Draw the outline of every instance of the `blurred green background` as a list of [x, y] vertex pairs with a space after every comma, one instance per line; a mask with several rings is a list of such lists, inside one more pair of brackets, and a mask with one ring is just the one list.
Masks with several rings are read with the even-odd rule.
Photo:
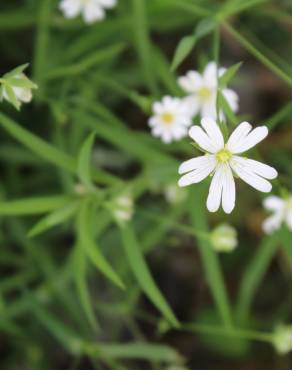
[[[176, 189], [178, 165], [195, 153], [188, 139], [167, 146], [151, 136], [147, 121], [151, 113], [151, 103], [165, 95], [182, 95], [175, 79], [189, 70], [201, 68], [214, 57], [214, 39], [212, 32], [201, 38], [176, 70], [172, 72], [170, 66], [178, 44], [184, 36], [191, 35], [199, 21], [216, 18], [220, 32], [220, 65], [229, 67], [239, 62], [244, 62], [231, 84], [240, 96], [240, 109], [237, 122], [247, 120], [254, 125], [267, 124], [271, 130], [269, 137], [260, 146], [258, 155], [278, 170], [280, 186], [289, 192], [292, 184], [291, 88], [292, 84], [292, 4], [290, 0], [119, 0], [117, 7], [107, 12], [107, 19], [87, 26], [80, 17], [69, 21], [62, 16], [56, 0], [1, 0], [0, 5], [0, 73], [4, 74], [20, 64], [31, 63], [27, 73], [39, 87], [31, 104], [23, 106], [20, 113], [3, 101], [0, 110], [0, 224], [0, 367], [4, 370], [89, 370], [94, 369], [215, 370], [289, 370], [292, 366], [292, 355], [280, 356], [271, 345], [273, 331], [277, 325], [291, 321], [292, 300], [291, 287], [292, 257], [292, 234], [284, 227], [272, 236], [264, 236], [261, 227], [265, 214], [261, 204], [263, 197], [243, 183], [237, 183], [237, 206], [232, 215], [208, 214], [205, 206], [207, 183], [186, 189], [182, 196], [169, 202], [165, 194], [169, 187]], [[208, 239], [200, 236], [222, 222], [230, 223], [238, 230], [239, 246], [233, 253], [216, 255]], [[116, 196], [130, 193], [135, 199], [135, 211], [132, 221], [125, 226], [118, 226], [113, 217]], [[29, 232], [36, 224], [42, 233], [32, 236]], [[183, 326], [177, 327], [177, 318]]]

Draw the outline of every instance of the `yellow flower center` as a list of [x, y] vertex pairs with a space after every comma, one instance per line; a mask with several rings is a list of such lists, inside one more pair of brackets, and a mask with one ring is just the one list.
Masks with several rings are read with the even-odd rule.
[[168, 112], [164, 112], [161, 116], [161, 118], [164, 122], [166, 124], [172, 124], [174, 120], [174, 115], [172, 113]]
[[216, 158], [218, 162], [223, 163], [228, 162], [232, 156], [232, 153], [227, 149], [225, 148], [216, 153]]
[[206, 99], [210, 98], [211, 94], [212, 93], [210, 89], [206, 87], [201, 87], [203, 88], [200, 88], [198, 92], [199, 96], [202, 100], [208, 100]]

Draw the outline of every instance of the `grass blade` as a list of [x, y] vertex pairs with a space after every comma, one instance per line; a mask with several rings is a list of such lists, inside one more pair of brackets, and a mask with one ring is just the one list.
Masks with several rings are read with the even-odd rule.
[[172, 310], [162, 295], [153, 279], [146, 263], [140, 246], [133, 231], [129, 225], [124, 225], [121, 229], [121, 235], [125, 252], [131, 269], [139, 284], [142, 290], [157, 308], [172, 325], [177, 328], [180, 325], [174, 314]]
[[84, 249], [84, 251], [93, 264], [110, 280], [114, 283], [119, 287], [123, 289], [124, 288], [124, 284], [108, 262], [107, 261], [102, 254], [99, 249], [92, 237], [91, 223], [92, 217], [89, 208], [89, 204], [85, 201], [82, 205], [78, 217], [78, 238], [80, 243]]

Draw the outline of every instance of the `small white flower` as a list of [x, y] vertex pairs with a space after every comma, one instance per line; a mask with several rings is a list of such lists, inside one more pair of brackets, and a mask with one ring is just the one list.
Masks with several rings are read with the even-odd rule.
[[125, 222], [130, 221], [133, 215], [134, 211], [134, 202], [131, 196], [127, 194], [118, 197], [114, 200], [113, 207], [113, 214], [117, 222]]
[[230, 252], [234, 250], [237, 246], [238, 245], [237, 234], [236, 229], [231, 226], [227, 224], [221, 224], [214, 229], [211, 234], [211, 243], [215, 251], [220, 252]]
[[198, 126], [194, 126], [190, 128], [189, 135], [206, 154], [189, 160], [183, 163], [179, 168], [179, 174], [185, 174], [179, 181], [179, 186], [187, 186], [201, 181], [211, 174], [214, 174], [212, 180], [207, 201], [207, 207], [210, 212], [214, 212], [218, 210], [222, 201], [223, 210], [227, 213], [231, 213], [235, 205], [235, 184], [233, 173], [254, 188], [262, 192], [270, 192], [272, 188], [272, 184], [265, 179], [273, 179], [277, 177], [277, 171], [273, 168], [260, 162], [237, 155], [246, 152], [265, 138], [268, 134], [268, 128], [265, 126], [258, 127], [252, 130], [252, 126], [247, 122], [243, 122], [233, 131], [226, 144], [220, 129], [216, 122], [210, 118], [203, 118], [200, 123], [205, 130]]
[[275, 348], [278, 353], [283, 355], [289, 353], [292, 349], [292, 327], [291, 325], [285, 326], [281, 325], [276, 328], [276, 329], [274, 333], [273, 343]]
[[16, 110], [20, 108], [22, 103], [29, 103], [32, 99], [33, 95], [32, 93], [32, 89], [37, 89], [37, 85], [32, 82], [22, 71], [28, 66], [26, 64], [20, 66], [16, 68], [10, 72], [6, 73], [1, 79], [0, 100], [4, 99], [10, 103], [15, 106]]
[[190, 112], [188, 105], [184, 103], [181, 99], [168, 96], [165, 96], [161, 102], [155, 102], [153, 105], [153, 111], [154, 115], [149, 119], [149, 125], [151, 129], [153, 136], [160, 137], [164, 143], [169, 143], [174, 140], [178, 140], [186, 136], [187, 136], [188, 128], [192, 123]]
[[[223, 68], [219, 68], [217, 77], [217, 67], [215, 62], [209, 62], [201, 75], [198, 71], [190, 71], [184, 76], [179, 78], [178, 82], [181, 87], [188, 95], [184, 100], [189, 104], [193, 117], [200, 113], [201, 117], [208, 117], [216, 119], [217, 117], [216, 105], [218, 82], [217, 78], [221, 77], [227, 69]], [[222, 89], [222, 93], [229, 105], [232, 111], [236, 112], [238, 109], [238, 96], [236, 92], [227, 88]], [[223, 113], [220, 111], [220, 117], [223, 118]]]
[[59, 7], [62, 12], [66, 18], [74, 18], [81, 14], [85, 22], [89, 24], [105, 19], [105, 10], [111, 8], [115, 6], [118, 0], [61, 0]]
[[292, 196], [289, 196], [286, 200], [276, 196], [269, 196], [264, 200], [263, 204], [264, 208], [274, 213], [263, 222], [263, 230], [268, 234], [270, 234], [277, 230], [281, 227], [282, 223], [286, 223], [289, 230], [292, 231]]

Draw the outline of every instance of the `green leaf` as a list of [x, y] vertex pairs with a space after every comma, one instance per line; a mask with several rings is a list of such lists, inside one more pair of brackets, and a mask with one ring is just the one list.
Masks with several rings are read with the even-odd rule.
[[10, 85], [14, 87], [30, 89], [36, 89], [37, 87], [38, 86], [29, 79], [25, 77], [23, 78], [18, 78], [12, 77], [7, 79], [6, 78], [6, 82]]
[[94, 344], [88, 347], [87, 353], [91, 355], [95, 355], [96, 354], [104, 358], [117, 359], [127, 359], [146, 360], [152, 362], [159, 362], [174, 363], [178, 364], [183, 361], [182, 357], [173, 349], [167, 345], [133, 342], [135, 343], [129, 343], [121, 344], [117, 343], [105, 344]]
[[212, 18], [205, 18], [199, 22], [197, 26], [193, 35], [185, 36], [179, 43], [176, 49], [171, 66], [171, 70], [174, 71], [190, 53], [194, 47], [197, 41], [208, 34], [214, 29], [216, 25], [216, 21]]
[[190, 35], [182, 38], [179, 43], [175, 51], [175, 52], [171, 66], [171, 70], [173, 71], [177, 69], [177, 68], [190, 53], [194, 47], [196, 43], [197, 39], [196, 35]]
[[75, 354], [80, 354], [82, 350], [82, 346], [83, 340], [79, 337], [77, 333], [74, 332], [63, 323], [46, 310], [32, 297], [31, 298], [30, 305], [31, 310], [35, 316], [40, 322], [63, 346], [65, 348], [71, 353]]
[[120, 278], [111, 266], [104, 257], [95, 242], [92, 237], [92, 233], [91, 224], [92, 219], [88, 204], [85, 200], [82, 205], [78, 217], [78, 238], [80, 243], [84, 249], [84, 251], [93, 264], [110, 280], [114, 283], [120, 288], [124, 289], [124, 285]]
[[174, 314], [172, 310], [161, 293], [152, 277], [144, 258], [141, 248], [131, 227], [129, 224], [125, 224], [124, 226], [120, 228], [124, 249], [131, 269], [138, 282], [141, 289], [148, 297], [157, 308], [172, 325], [176, 328], [180, 326], [180, 325]]
[[86, 281], [87, 263], [84, 253], [81, 246], [77, 244], [74, 248], [72, 266], [74, 270], [74, 277], [76, 286], [79, 296], [81, 304], [88, 320], [92, 327], [96, 330], [99, 326], [97, 322], [95, 313], [91, 303], [90, 295]]
[[5, 114], [0, 113], [0, 126], [3, 128], [12, 136], [26, 147], [43, 159], [71, 172], [75, 173], [76, 167], [76, 163], [74, 158], [70, 156], [39, 138], [22, 127], [9, 118], [4, 115]]
[[29, 65], [29, 63], [25, 63], [27, 64], [23, 64], [15, 68], [9, 72], [4, 75], [3, 77], [6, 79], [6, 78], [15, 77], [16, 75], [20, 75]]
[[92, 134], [91, 133], [87, 139], [86, 139], [81, 148], [78, 157], [77, 168], [77, 172], [80, 180], [87, 189], [92, 190], [95, 188], [91, 178], [91, 155], [95, 137], [95, 133]]
[[47, 197], [39, 197], [27, 198], [11, 201], [0, 201], [0, 215], [11, 216], [18, 216], [38, 214], [49, 212], [56, 209], [64, 206], [69, 203], [72, 198], [68, 196], [49, 196]]
[[21, 105], [20, 101], [17, 98], [12, 87], [8, 84], [6, 82], [4, 88], [7, 95], [7, 100], [18, 110], [20, 109]]
[[288, 229], [286, 225], [283, 225], [280, 231], [279, 230], [280, 241], [281, 241], [284, 248], [292, 262], [292, 234], [290, 230]]
[[76, 212], [78, 208], [79, 204], [78, 200], [77, 202], [72, 202], [59, 209], [56, 210], [42, 219], [35, 225], [33, 227], [29, 232], [28, 235], [29, 237], [33, 237], [53, 227], [66, 221], [72, 217]]
[[240, 62], [236, 64], [227, 69], [224, 73], [219, 79], [219, 87], [222, 88], [226, 86], [234, 76], [237, 72], [241, 66], [242, 64], [242, 62]]

